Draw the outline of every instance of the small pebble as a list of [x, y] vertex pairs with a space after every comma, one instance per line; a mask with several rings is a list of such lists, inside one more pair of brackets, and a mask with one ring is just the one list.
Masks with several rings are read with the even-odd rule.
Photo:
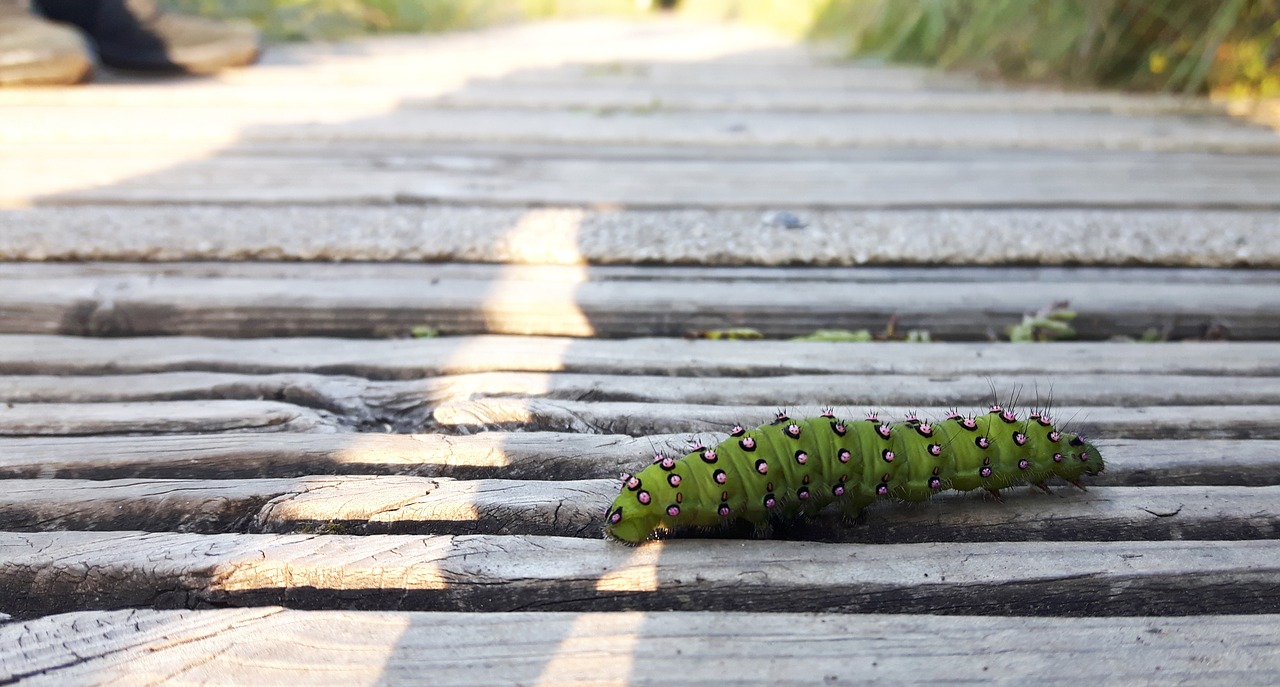
[[790, 229], [798, 229], [806, 227], [807, 223], [801, 218], [793, 213], [785, 211], [771, 211], [764, 214], [761, 219], [762, 223], [768, 226], [779, 227]]

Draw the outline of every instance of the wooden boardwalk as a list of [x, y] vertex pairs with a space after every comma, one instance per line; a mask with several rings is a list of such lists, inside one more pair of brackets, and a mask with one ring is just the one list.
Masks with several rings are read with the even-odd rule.
[[[0, 526], [0, 684], [210, 683], [509, 685], [960, 683], [1273, 685], [1280, 680], [1280, 135], [1195, 100], [1005, 88], [910, 68], [849, 64], [753, 30], [665, 21], [550, 23], [454, 35], [273, 48], [262, 66], [212, 79], [149, 84], [120, 77], [88, 88], [0, 91]], [[994, 393], [1044, 405], [1099, 442], [1109, 466], [1085, 491], [1010, 489], [1002, 500], [952, 493], [927, 504], [880, 504], [857, 526], [826, 516], [768, 539], [674, 539], [631, 548], [601, 539], [602, 512], [617, 490], [616, 476], [696, 437], [716, 442], [735, 423], [763, 423], [777, 409], [939, 413], [989, 404]], [[1062, 300], [1077, 312], [1074, 342], [994, 343], [1025, 314]], [[819, 328], [886, 330], [927, 330], [935, 344], [788, 342]], [[724, 327], [754, 327], [767, 340], [717, 341], [689, 337]], [[1123, 342], [1152, 333], [1169, 343]]]

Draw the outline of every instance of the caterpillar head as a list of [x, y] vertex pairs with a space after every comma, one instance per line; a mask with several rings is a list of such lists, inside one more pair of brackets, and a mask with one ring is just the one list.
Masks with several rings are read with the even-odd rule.
[[[1054, 472], [1059, 476], [1069, 481], [1077, 480], [1083, 475], [1093, 476], [1104, 471], [1105, 467], [1103, 459], [1096, 445], [1077, 435], [1064, 435], [1067, 450], [1054, 456], [1055, 461]], [[1058, 460], [1061, 455], [1063, 460]]]
[[632, 545], [641, 543], [648, 539], [659, 524], [659, 519], [641, 509], [630, 507], [623, 496], [619, 496], [609, 507], [604, 530], [604, 534], [607, 539], [616, 540]]
[[673, 501], [674, 494], [670, 482], [674, 476], [678, 486], [680, 474], [667, 466], [673, 462], [667, 458], [657, 461], [637, 474], [623, 476], [621, 492], [606, 510], [605, 538], [618, 540], [630, 544], [637, 544], [651, 538], [655, 532], [666, 529], [680, 513], [680, 506]]

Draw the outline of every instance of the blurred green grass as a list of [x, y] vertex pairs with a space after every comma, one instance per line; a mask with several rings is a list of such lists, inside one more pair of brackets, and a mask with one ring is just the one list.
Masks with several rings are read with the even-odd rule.
[[[1194, 94], [1212, 92], [1235, 97], [1280, 97], [1280, 0], [681, 0], [680, 12], [690, 17], [752, 21], [784, 31], [842, 45], [850, 55], [979, 71], [1011, 80]], [[631, 0], [162, 0], [169, 7], [215, 16], [235, 16], [252, 18], [270, 38], [313, 40], [380, 32], [427, 32], [470, 28], [545, 17], [641, 13], [650, 2]]]
[[850, 55], [978, 71], [1010, 80], [1192, 94], [1214, 92], [1233, 97], [1280, 97], [1280, 0], [793, 0], [685, 0], [688, 9], [707, 14], [761, 21], [814, 38], [834, 41], [844, 46]]
[[833, 0], [820, 9], [812, 25], [812, 34], [846, 41], [851, 53], [991, 72], [1010, 79], [1198, 94], [1212, 90], [1265, 96], [1280, 95], [1280, 0]]

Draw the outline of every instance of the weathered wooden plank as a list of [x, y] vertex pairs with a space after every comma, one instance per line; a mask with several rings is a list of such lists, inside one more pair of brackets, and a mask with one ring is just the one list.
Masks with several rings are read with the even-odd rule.
[[328, 532], [333, 524], [340, 531], [358, 534], [535, 534], [580, 537], [600, 536], [600, 516], [616, 491], [616, 480], [578, 480], [547, 482], [502, 479], [465, 481], [437, 478], [429, 492], [423, 493], [423, 478], [379, 477], [355, 481], [345, 478], [312, 479], [302, 492], [273, 500], [256, 515], [251, 527], [256, 532], [294, 532], [310, 528]]
[[1237, 539], [1276, 538], [1280, 533], [1280, 487], [1095, 487], [1082, 494], [1073, 488], [1051, 496], [1021, 488], [1012, 489], [1000, 503], [972, 494], [953, 493], [927, 504], [879, 504], [865, 515], [865, 522], [856, 527], [843, 526], [833, 516], [782, 535], [791, 538], [884, 544], [941, 541], [1067, 541]]
[[[231, 399], [238, 400], [270, 399], [327, 411], [344, 425], [411, 430], [421, 427], [439, 403], [492, 397], [691, 404], [860, 407], [925, 405], [981, 408], [994, 400], [993, 388], [1003, 399], [1016, 395], [1028, 406], [1042, 405], [1050, 398], [1058, 405], [1146, 406], [1161, 405], [1280, 405], [1280, 378], [1177, 375], [1079, 374], [1052, 380], [1052, 386], [1018, 376], [795, 375], [776, 377], [728, 377], [715, 379], [645, 375], [591, 375], [571, 373], [485, 372], [402, 381], [370, 381], [355, 377], [291, 373], [260, 375], [205, 372], [163, 372], [137, 375], [69, 376], [0, 376], [0, 403], [86, 403]], [[1221, 389], [1230, 386], [1232, 394], [1223, 397]]]
[[159, 403], [11, 403], [0, 405], [0, 436], [36, 436], [216, 432], [323, 432], [336, 430], [338, 423], [314, 410], [275, 401], [174, 401]]
[[[531, 534], [599, 538], [605, 509], [617, 493], [617, 480], [605, 479], [549, 482], [520, 480], [455, 480], [444, 478], [350, 476], [239, 480], [7, 480], [0, 495], [0, 529], [9, 531], [128, 530], [215, 533], [221, 532], [359, 534]], [[947, 541], [1062, 541], [1258, 539], [1280, 538], [1280, 487], [1092, 487], [1088, 492], [1047, 495], [1020, 487], [1007, 491], [1002, 503], [969, 494], [944, 494], [928, 504], [881, 504], [869, 511], [857, 527], [840, 523], [834, 512], [776, 534], [780, 538], [839, 542], [892, 543]]]
[[1004, 149], [1099, 150], [1280, 154], [1280, 134], [1265, 127], [1250, 127], [1223, 117], [1120, 116], [1091, 112], [992, 112], [943, 111], [765, 112], [632, 111], [464, 109], [395, 109], [367, 118], [368, 106], [334, 108], [300, 121], [296, 109], [226, 106], [214, 109], [186, 108], [178, 118], [170, 108], [61, 107], [33, 105], [6, 111], [0, 144], [149, 143], [164, 141], [249, 145], [259, 141], [360, 142], [512, 141], [572, 145], [790, 146], [819, 149], [847, 147], [1000, 150]]
[[[1223, 115], [1227, 109], [1224, 104], [1202, 99], [1166, 95], [1038, 90], [940, 90], [900, 91], [861, 89], [854, 91], [798, 88], [782, 83], [768, 89], [750, 86], [723, 89], [710, 85], [693, 88], [672, 84], [624, 88], [592, 83], [530, 84], [507, 80], [498, 82], [478, 82], [433, 98], [411, 98], [401, 103], [403, 107], [540, 110], [550, 109], [589, 110], [600, 116], [631, 113], [696, 111], [787, 112], [1086, 112], [1137, 115]], [[105, 94], [86, 89], [65, 94], [25, 93], [22, 101], [41, 105], [66, 104], [70, 96], [76, 104], [121, 106], [120, 96], [141, 101], [150, 94], [143, 92]], [[269, 99], [272, 93], [235, 90], [227, 91], [228, 98]], [[332, 93], [305, 91], [298, 95], [303, 99], [333, 97]]]
[[[710, 83], [693, 87], [670, 83], [647, 86], [618, 87], [593, 82], [539, 83], [489, 79], [473, 81], [458, 89], [422, 88], [420, 82], [393, 84], [346, 83], [341, 89], [300, 83], [286, 89], [249, 83], [183, 84], [181, 89], [161, 89], [142, 83], [97, 84], [94, 89], [8, 89], [0, 92], [0, 106], [134, 109], [162, 107], [170, 111], [201, 108], [325, 108], [324, 112], [387, 111], [399, 108], [517, 109], [521, 110], [590, 110], [600, 115], [653, 112], [707, 111], [764, 112], [1038, 112], [1111, 113], [1137, 116], [1170, 115], [1198, 116], [1227, 114], [1229, 107], [1224, 103], [1172, 94], [996, 89], [973, 90], [935, 89], [914, 91], [861, 88], [855, 91], [807, 88], [786, 82], [725, 88]], [[794, 74], [802, 78], [809, 72], [798, 70]], [[698, 69], [699, 63], [689, 63], [687, 68]]]
[[[102, 481], [46, 479], [5, 481], [0, 499], [0, 529], [8, 531], [52, 531], [68, 529], [200, 532], [243, 532], [259, 511], [271, 500], [287, 494], [295, 494], [307, 488], [306, 478], [298, 479], [224, 480], [189, 481], [181, 480], [122, 480]], [[429, 489], [432, 483], [424, 481], [424, 488]]]
[[268, 608], [195, 611], [132, 610], [55, 615], [0, 628], [0, 681], [21, 678], [25, 685], [92, 685], [147, 681], [164, 675], [211, 686], [258, 683], [418, 685], [426, 673], [440, 687], [511, 684], [564, 685], [805, 685], [871, 681], [893, 684], [997, 683], [1047, 685], [1189, 683], [1269, 687], [1280, 678], [1280, 615], [1135, 618], [1015, 618], [958, 616], [763, 614], [741, 613], [470, 613], [297, 611]]
[[[0, 259], [42, 261], [39, 265], [0, 265], [5, 276], [73, 276], [140, 273], [194, 276], [376, 276], [427, 279], [512, 269], [510, 263], [523, 263], [522, 275], [551, 269], [537, 264], [571, 265], [575, 281], [609, 276], [665, 278], [677, 270], [684, 279], [733, 277], [754, 280], [898, 281], [921, 282], [974, 280], [1196, 282], [1229, 277], [1237, 283], [1257, 278], [1274, 283], [1274, 273], [1236, 270], [1158, 270], [1004, 267], [1000, 270], [965, 268], [974, 265], [1151, 265], [1280, 267], [1280, 247], [1272, 240], [1280, 224], [1279, 213], [1262, 211], [1196, 211], [1077, 209], [820, 210], [784, 203], [773, 209], [788, 209], [808, 225], [801, 231], [766, 223], [760, 211], [691, 208], [658, 210], [564, 207], [510, 208], [443, 205], [208, 206], [202, 205], [40, 207], [0, 211]], [[857, 266], [891, 263], [892, 268], [691, 270], [686, 267], [624, 266], [636, 263], [680, 265]], [[86, 260], [194, 260], [294, 262], [136, 265], [78, 264]], [[352, 263], [390, 260], [412, 263], [456, 261], [506, 263], [502, 265]], [[46, 260], [72, 260], [71, 264], [46, 264]], [[582, 264], [610, 264], [608, 271]], [[931, 265], [925, 270], [900, 265]]]
[[[528, 399], [487, 398], [478, 400], [447, 402], [437, 407], [432, 416], [435, 426], [454, 432], [517, 428], [529, 430], [582, 432], [639, 436], [664, 433], [726, 432], [738, 423], [748, 428], [772, 420], [778, 406], [724, 406], [689, 404], [655, 404], [620, 402], [582, 402], [534, 398]], [[1058, 424], [1103, 439], [1280, 439], [1280, 406], [1236, 406], [1076, 407], [1062, 406], [1053, 408], [1053, 417]], [[950, 407], [891, 407], [880, 405], [872, 407], [885, 418], [902, 418], [912, 412], [931, 418], [944, 418]], [[794, 417], [818, 416], [822, 408], [800, 406], [787, 409]]]
[[597, 538], [600, 534], [600, 514], [614, 496], [616, 480], [561, 481], [491, 480], [458, 481], [446, 478], [348, 476], [237, 480], [7, 480], [0, 496], [0, 529], [11, 531], [122, 530], [197, 532], [309, 532], [359, 534], [408, 533], [455, 534], [541, 534]]
[[26, 617], [47, 613], [137, 606], [270, 605], [378, 608], [393, 610], [719, 610], [1071, 615], [1179, 615], [1191, 613], [1257, 613], [1276, 608], [1280, 577], [1280, 540], [1080, 543], [1067, 548], [1058, 542], [894, 544], [877, 545], [697, 540], [672, 540], [635, 549], [602, 540], [517, 535], [421, 536], [208, 535], [123, 532], [63, 532], [55, 533], [0, 533], [0, 604]]
[[121, 158], [50, 149], [56, 144], [31, 145], [0, 160], [0, 175], [13, 180], [0, 195], [0, 206], [84, 204], [219, 203], [245, 204], [408, 203], [465, 203], [500, 206], [560, 205], [623, 206], [642, 208], [703, 207], [732, 208], [971, 208], [980, 207], [1235, 208], [1275, 210], [1280, 207], [1280, 174], [1272, 156], [1129, 152], [992, 150], [983, 152], [918, 149], [853, 149], [844, 157], [781, 159], [768, 147], [752, 147], [759, 155], [751, 159], [715, 160], [716, 154], [735, 155], [733, 148], [685, 146], [679, 158], [655, 157], [666, 151], [652, 151], [645, 157], [608, 156], [598, 147], [566, 146], [540, 157], [446, 156], [439, 151], [411, 152], [398, 142], [368, 144], [357, 141], [347, 145], [375, 147], [343, 157], [329, 144], [321, 155], [311, 142], [302, 142], [310, 152], [284, 156], [255, 144], [210, 156], [208, 150], [141, 149], [128, 143], [131, 156]]
[[1153, 328], [1180, 339], [1222, 328], [1231, 339], [1280, 339], [1280, 286], [1149, 284], [1140, 289], [1109, 283], [997, 283], [869, 284], [775, 283], [769, 284], [663, 281], [637, 283], [438, 280], [427, 283], [401, 279], [291, 280], [231, 278], [205, 279], [175, 277], [150, 279], [23, 279], [0, 282], [0, 332], [127, 336], [186, 335], [247, 337], [274, 336], [406, 336], [415, 326], [428, 325], [453, 335], [496, 334], [596, 337], [675, 336], [722, 327], [752, 327], [771, 337], [806, 335], [816, 328], [883, 329], [892, 317], [901, 329], [924, 329], [939, 339], [986, 340], [1002, 335], [1005, 327], [1021, 322], [1023, 315], [1058, 301], [1069, 300], [1078, 316], [1071, 324], [1081, 339], [1105, 339], [1118, 335], [1138, 336]]
[[[665, 404], [681, 403], [714, 405], [849, 406], [857, 408], [908, 405], [986, 407], [997, 396], [1004, 400], [1016, 395], [1021, 405], [1042, 406], [1051, 398], [1056, 405], [1147, 406], [1172, 405], [1257, 405], [1280, 404], [1280, 377], [1224, 377], [1187, 375], [1074, 374], [1054, 379], [1040, 388], [1039, 381], [1021, 376], [992, 375], [951, 377], [943, 375], [795, 375], [772, 377], [726, 377], [715, 379], [650, 375], [602, 375], [493, 372], [441, 377], [413, 382], [370, 382], [365, 396], [374, 407], [396, 409], [407, 415], [422, 412], [428, 405], [472, 399], [525, 397], [564, 400], [614, 401]], [[1232, 390], [1228, 397], [1220, 392], [1225, 386]], [[22, 377], [12, 377], [20, 389]]]
[[749, 63], [735, 62], [745, 57], [757, 57], [768, 51], [739, 54], [724, 60], [703, 60], [693, 64], [624, 57], [610, 62], [582, 61], [536, 70], [526, 70], [504, 76], [499, 83], [528, 84], [585, 84], [609, 87], [642, 87], [655, 84], [705, 88], [732, 89], [770, 84], [788, 84], [794, 88], [833, 90], [913, 90], [929, 87], [944, 90], [981, 89], [978, 79], [966, 74], [943, 74], [919, 67], [877, 64], [873, 62], [814, 60], [812, 56], [800, 64], [761, 63], [752, 58]]
[[177, 371], [207, 371], [258, 374], [289, 372], [350, 375], [374, 379], [401, 379], [502, 370], [509, 371], [648, 374], [697, 377], [805, 374], [1025, 375], [1048, 383], [1060, 375], [1094, 373], [1280, 376], [1280, 344], [1257, 342], [1207, 343], [1168, 345], [1063, 342], [1051, 346], [953, 343], [930, 345], [898, 343], [855, 344], [764, 341], [698, 341], [667, 339], [614, 340], [497, 336], [378, 341], [305, 338], [234, 340], [189, 337], [98, 339], [33, 335], [0, 335], [0, 374], [130, 374]]
[[[210, 372], [163, 372], [140, 375], [63, 376], [48, 375], [0, 376], [0, 403], [119, 403], [212, 400], [256, 400], [267, 399], [326, 411], [339, 415], [339, 420], [355, 423], [372, 421], [369, 404], [373, 397], [419, 394], [415, 398], [425, 405], [446, 397], [450, 382], [462, 385], [479, 382], [453, 377], [404, 382], [372, 382], [356, 377], [307, 374], [284, 374], [250, 375]], [[513, 379], [507, 389], [514, 388], [518, 381]]]
[[[688, 433], [640, 437], [540, 432], [487, 432], [468, 436], [359, 434], [234, 434], [211, 436], [70, 437], [0, 438], [0, 477], [86, 479], [173, 478], [213, 479], [287, 477], [323, 474], [400, 474], [468, 479], [497, 478], [540, 480], [612, 478], [645, 463], [653, 451], [680, 452], [687, 445]], [[1101, 442], [1109, 464], [1106, 472], [1090, 480], [1090, 484], [1130, 486], [1224, 485], [1262, 486], [1280, 484], [1280, 440], [1137, 440], [1111, 439]], [[721, 440], [725, 434], [703, 433], [705, 440]]]
[[[405, 474], [432, 477], [539, 479], [615, 478], [654, 450], [677, 450], [688, 438], [683, 435], [636, 439], [632, 437], [521, 432], [517, 433], [486, 433], [472, 436], [371, 434], [274, 434], [195, 436], [0, 438], [0, 475], [11, 478], [70, 478], [95, 479], [148, 478], [198, 478], [219, 479], [300, 476], [318, 474]], [[1262, 460], [1247, 449], [1230, 454], [1246, 456], [1245, 460]]]

